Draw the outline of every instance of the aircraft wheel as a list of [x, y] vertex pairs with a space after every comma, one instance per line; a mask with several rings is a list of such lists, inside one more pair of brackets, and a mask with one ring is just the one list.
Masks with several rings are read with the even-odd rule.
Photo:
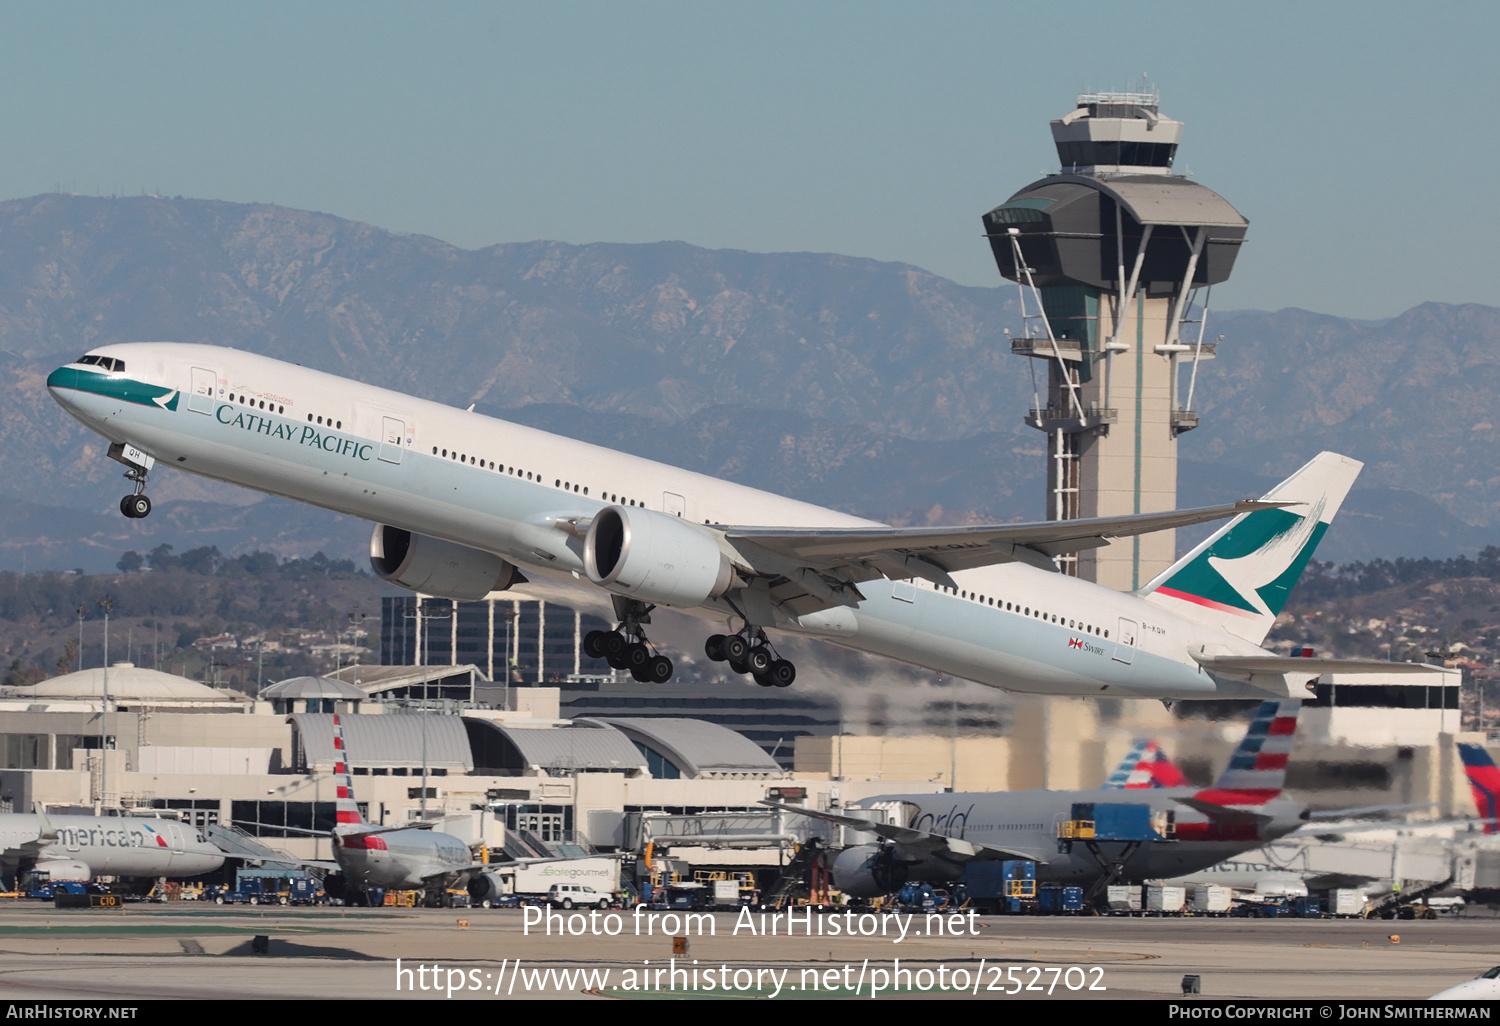
[[627, 668], [634, 670], [638, 669], [645, 671], [649, 666], [652, 655], [644, 643], [636, 642], [627, 646], [625, 653]]
[[[724, 645], [724, 658], [731, 663], [743, 662], [749, 651], [748, 642], [740, 635], [725, 636]], [[741, 670], [736, 672], [745, 672]]]
[[663, 685], [671, 679], [673, 671], [672, 661], [667, 657], [657, 655], [648, 662], [648, 670], [651, 681]]
[[628, 671], [634, 680], [641, 683], [651, 683], [652, 679], [648, 667], [637, 667], [631, 666]]
[[585, 635], [583, 642], [584, 653], [591, 658], [601, 658], [605, 654], [603, 644], [607, 632], [596, 630], [592, 630]]
[[128, 495], [122, 498], [120, 505], [121, 513], [130, 519], [139, 519], [148, 516], [152, 508], [151, 500], [145, 494], [139, 495]]
[[628, 643], [618, 631], [606, 632], [601, 643], [601, 648], [605, 659], [613, 669], [620, 670], [627, 669], [626, 654]]
[[761, 686], [767, 688], [775, 687], [776, 683], [771, 677], [765, 674], [757, 673], [752, 675], [756, 683]]
[[732, 671], [738, 674], [746, 674], [751, 671], [745, 662], [737, 660], [729, 660], [728, 663]]
[[796, 680], [796, 670], [794, 664], [787, 660], [779, 659], [772, 663], [767, 675], [772, 679], [777, 687], [789, 687]]
[[726, 660], [725, 647], [726, 637], [720, 633], [710, 636], [705, 642], [705, 653], [710, 660], [717, 662]]
[[744, 661], [753, 674], [764, 674], [769, 671], [774, 660], [768, 648], [763, 645], [758, 645], [751, 649]]

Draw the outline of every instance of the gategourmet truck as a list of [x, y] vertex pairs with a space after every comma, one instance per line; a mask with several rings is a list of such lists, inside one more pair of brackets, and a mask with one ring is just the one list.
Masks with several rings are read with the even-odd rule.
[[553, 885], [583, 885], [602, 895], [616, 896], [620, 889], [620, 860], [618, 856], [590, 856], [571, 859], [541, 860], [500, 864], [472, 878], [468, 888], [472, 902], [487, 907], [491, 904], [510, 904], [519, 901], [544, 903]]

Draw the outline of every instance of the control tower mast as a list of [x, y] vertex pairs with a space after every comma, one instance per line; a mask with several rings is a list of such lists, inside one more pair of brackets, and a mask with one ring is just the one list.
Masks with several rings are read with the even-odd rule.
[[[1184, 123], [1161, 116], [1154, 92], [1083, 93], [1073, 111], [1050, 123], [1062, 170], [1028, 185], [982, 218], [1000, 274], [1020, 286], [1025, 331], [1011, 340], [1012, 352], [1043, 363], [1047, 392], [1038, 386], [1026, 422], [1048, 436], [1048, 519], [1069, 519], [1169, 510], [1176, 507], [1177, 436], [1200, 423], [1192, 408], [1199, 362], [1214, 357], [1215, 343], [1204, 339], [1208, 288], [1228, 278], [1249, 223], [1223, 197], [1171, 171]], [[1160, 531], [1066, 558], [1063, 570], [1124, 591], [1147, 583], [1175, 559], [1175, 533]]]

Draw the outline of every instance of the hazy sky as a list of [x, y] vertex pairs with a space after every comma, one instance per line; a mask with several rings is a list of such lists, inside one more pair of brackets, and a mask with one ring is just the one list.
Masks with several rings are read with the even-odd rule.
[[1070, 109], [1079, 90], [1128, 88], [1145, 73], [1161, 90], [1163, 113], [1188, 123], [1176, 166], [1231, 201], [1252, 223], [1233, 278], [1213, 298], [1220, 309], [1300, 307], [1357, 317], [1387, 317], [1424, 300], [1500, 304], [1493, 237], [1500, 229], [1497, 39], [1500, 7], [1494, 4], [848, 3], [155, 3], [6, 3], [0, 10], [0, 199], [47, 192], [158, 193], [309, 208], [471, 247], [544, 238], [571, 242], [675, 240], [756, 251], [827, 251], [912, 263], [970, 285], [999, 280], [980, 234], [980, 215], [1056, 164], [1047, 123]]

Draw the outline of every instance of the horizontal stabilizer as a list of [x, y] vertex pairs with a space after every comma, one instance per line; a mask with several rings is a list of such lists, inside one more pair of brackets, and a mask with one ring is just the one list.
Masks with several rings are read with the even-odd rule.
[[1273, 817], [1230, 807], [1192, 797], [1177, 797], [1176, 801], [1200, 812], [1218, 822], [1228, 824], [1263, 824], [1271, 821]]
[[[1381, 816], [1391, 812], [1432, 808], [1440, 804], [1435, 802], [1422, 803], [1386, 804], [1327, 810], [1311, 811], [1306, 818], [1313, 821], [1325, 821], [1345, 819], [1371, 818]], [[1387, 823], [1379, 828], [1389, 828]]]
[[1235, 655], [1209, 656], [1193, 653], [1193, 658], [1206, 669], [1256, 674], [1309, 673], [1316, 676], [1328, 673], [1409, 673], [1432, 672], [1436, 667], [1425, 664], [1368, 659], [1343, 659], [1316, 657], [1270, 656], [1245, 656]]

